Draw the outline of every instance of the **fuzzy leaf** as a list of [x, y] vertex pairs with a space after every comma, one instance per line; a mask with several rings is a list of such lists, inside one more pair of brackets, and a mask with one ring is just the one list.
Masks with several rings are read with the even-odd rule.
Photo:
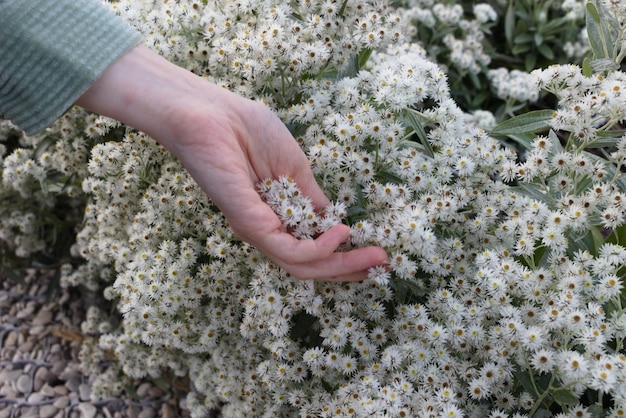
[[574, 395], [568, 390], [561, 388], [555, 390], [551, 393], [554, 398], [559, 404], [563, 406], [568, 405], [577, 405], [580, 401], [578, 397]]
[[607, 26], [607, 19], [604, 19], [594, 2], [588, 2], [586, 5], [586, 21], [588, 37], [593, 53], [595, 59], [612, 59], [613, 46], [610, 32]]
[[511, 118], [500, 123], [491, 130], [491, 135], [510, 135], [521, 134], [546, 130], [549, 126], [548, 121], [551, 119], [554, 112], [553, 110], [536, 110], [520, 115]]

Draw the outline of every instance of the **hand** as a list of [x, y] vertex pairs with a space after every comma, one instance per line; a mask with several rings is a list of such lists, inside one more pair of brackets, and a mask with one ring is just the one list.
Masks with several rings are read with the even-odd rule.
[[292, 275], [300, 279], [313, 279], [347, 281], [364, 280], [370, 267], [387, 263], [387, 254], [381, 247], [367, 247], [345, 252], [337, 252], [337, 248], [350, 236], [350, 229], [344, 225], [337, 225], [315, 239], [299, 240], [292, 236], [283, 228], [277, 215], [261, 199], [254, 186], [267, 178], [289, 176], [295, 180], [302, 192], [310, 198], [318, 210], [330, 203], [315, 181], [307, 159], [283, 123], [264, 105], [244, 98], [217, 86], [169, 62], [147, 48], [140, 45], [124, 55], [107, 69], [103, 75], [79, 100], [77, 104], [106, 116], [112, 117], [147, 133], [177, 156], [192, 176], [223, 213], [237, 236], [253, 245]]

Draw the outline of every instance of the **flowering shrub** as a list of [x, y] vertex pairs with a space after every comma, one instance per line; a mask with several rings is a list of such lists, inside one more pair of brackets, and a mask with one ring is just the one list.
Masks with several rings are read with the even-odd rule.
[[413, 39], [425, 48], [429, 59], [439, 63], [448, 76], [455, 99], [464, 110], [489, 110], [495, 113], [507, 115], [536, 100], [537, 91], [530, 90], [523, 74], [551, 64], [580, 64], [589, 48], [584, 25], [585, 17], [585, 1], [575, 0], [540, 2], [529, 0], [522, 0], [514, 2], [492, 1], [475, 4], [468, 2], [417, 0], [405, 0], [400, 3], [400, 11], [414, 24]]
[[3, 159], [0, 169], [2, 180], [0, 186], [0, 271], [10, 275], [21, 269], [34, 266], [57, 266], [72, 259], [69, 249], [75, 240], [76, 228], [82, 222], [85, 204], [88, 198], [81, 190], [81, 181], [87, 174], [87, 164], [91, 147], [107, 132], [109, 141], [118, 138], [118, 132], [108, 130], [118, 125], [114, 122], [91, 115], [76, 107], [43, 133], [30, 137], [25, 136], [9, 122], [0, 120], [0, 155]]
[[[236, 239], [222, 215], [172, 156], [145, 134], [120, 128], [113, 122], [74, 110], [45, 133], [4, 148], [3, 193], [38, 199], [52, 207], [72, 198], [85, 215], [64, 267], [60, 283], [98, 289], [119, 308], [121, 323], [92, 308], [82, 330], [99, 338], [86, 340], [82, 354], [84, 373], [100, 374], [99, 360], [113, 356], [117, 361], [93, 384], [93, 397], [111, 396], [123, 388], [120, 377], [157, 379], [170, 374], [190, 381], [187, 405], [198, 418], [222, 403], [224, 416], [512, 416], [623, 416], [626, 412], [626, 301], [623, 288], [626, 229], [626, 138], [618, 125], [624, 117], [626, 80], [620, 69], [624, 11], [611, 4], [589, 4], [587, 22], [592, 54], [582, 66], [559, 65], [515, 75], [526, 81], [525, 97], [507, 93], [516, 100], [536, 100], [542, 95], [553, 95], [556, 108], [522, 114], [493, 127], [493, 114], [465, 114], [454, 101], [445, 70], [431, 58], [433, 45], [420, 46], [413, 20], [429, 14], [451, 26], [463, 21], [458, 7], [419, 2], [395, 7], [380, 1], [345, 2], [301, 0], [288, 4], [276, 1], [169, 2], [129, 0], [111, 6], [144, 34], [147, 43], [172, 61], [241, 94], [265, 103], [279, 114], [307, 154], [317, 178], [334, 203], [318, 214], [290, 178], [267, 179], [258, 190], [295, 235], [306, 239], [340, 221], [350, 225], [353, 233], [347, 246], [378, 244], [390, 253], [390, 269], [374, 268], [363, 283], [301, 282], [289, 276], [252, 247]], [[44, 216], [31, 207], [2, 220], [2, 238], [12, 252], [46, 249], [27, 226]], [[455, 65], [486, 65], [488, 57], [478, 48], [466, 64], [462, 54], [449, 56]], [[492, 6], [476, 5], [473, 12], [481, 25], [495, 20]], [[502, 144], [505, 137], [515, 140], [522, 154]], [[453, 51], [454, 39], [442, 40]], [[478, 26], [462, 24], [478, 34]]]

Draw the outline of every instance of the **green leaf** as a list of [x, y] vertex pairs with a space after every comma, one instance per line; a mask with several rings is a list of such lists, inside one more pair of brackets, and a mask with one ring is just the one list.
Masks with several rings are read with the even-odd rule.
[[626, 224], [622, 224], [624, 225], [619, 226], [615, 229], [613, 231], [606, 239], [606, 243], [619, 245], [624, 246], [626, 245]]
[[362, 205], [357, 204], [352, 206], [347, 209], [347, 215], [350, 224], [354, 223], [358, 221], [366, 218], [367, 213], [365, 209], [364, 209]]
[[554, 60], [554, 53], [550, 47], [548, 45], [544, 44], [539, 44], [538, 47], [539, 52], [546, 58], [550, 60]]
[[552, 412], [543, 408], [540, 408], [534, 413], [533, 418], [553, 418], [554, 416]]
[[595, 72], [614, 71], [620, 68], [618, 64], [609, 58], [604, 58], [600, 59], [591, 60], [590, 64], [592, 68]]
[[168, 393], [171, 389], [170, 385], [162, 378], [158, 377], [159, 378], [153, 378], [151, 382], [166, 393]]
[[545, 38], [545, 34], [560, 35], [563, 33], [564, 25], [566, 25], [571, 21], [563, 17], [563, 18], [551, 20], [544, 25], [542, 25], [540, 29]]
[[599, 404], [595, 404], [591, 405], [588, 407], [588, 411], [592, 417], [600, 417], [604, 416], [605, 411], [603, 406]]
[[130, 382], [129, 382], [124, 385], [126, 394], [132, 399], [136, 401], [141, 401], [141, 399], [138, 394], [136, 390], [134, 385]]
[[595, 23], [599, 24], [601, 19], [598, 11], [594, 3], [590, 1], [591, 2], [587, 2], [586, 6], [587, 14], [587, 18], [592, 18]]
[[515, 8], [512, 1], [509, 1], [506, 9], [504, 21], [504, 26], [505, 36], [509, 49], [513, 43], [513, 37], [515, 33]]
[[530, 46], [527, 44], [522, 44], [518, 45], [515, 45], [511, 50], [511, 52], [515, 55], [519, 55], [526, 52], [530, 51]]
[[326, 392], [333, 393], [338, 388], [339, 384], [332, 384], [328, 382], [323, 379], [321, 379], [321, 382], [322, 386]]
[[579, 398], [571, 393], [570, 391], [562, 388], [557, 388], [559, 389], [554, 390], [551, 394], [558, 403], [563, 406], [575, 405], [579, 403]]
[[540, 202], [549, 203], [550, 201], [547, 194], [532, 183], [521, 182], [515, 186], [510, 187], [517, 192], [532, 198]]
[[591, 77], [593, 74], [593, 69], [591, 66], [591, 61], [588, 56], [583, 59], [583, 75], [586, 77]]
[[519, 34], [528, 32], [528, 28], [526, 24], [526, 20], [530, 18], [526, 16], [521, 15], [519, 20], [517, 20], [515, 27], [515, 33]]
[[535, 137], [536, 136], [530, 133], [526, 133], [522, 134], [510, 134], [506, 136], [511, 139], [516, 143], [526, 150], [530, 150], [532, 147], [532, 143]]
[[400, 177], [392, 173], [384, 171], [378, 171], [374, 176], [375, 179], [381, 183], [390, 183], [399, 185], [404, 183], [405, 181]]
[[541, 246], [541, 247], [536, 248], [533, 254], [533, 261], [535, 266], [539, 266], [543, 264], [544, 257], [547, 253], [547, 249], [549, 249], [545, 246]]
[[518, 370], [515, 374], [515, 378], [518, 383], [520, 383], [525, 390], [527, 392], [534, 396], [539, 396], [542, 394], [537, 392], [537, 391], [530, 376], [528, 371], [524, 370]]
[[527, 44], [533, 42], [534, 37], [530, 34], [526, 33], [525, 34], [521, 34], [515, 37], [514, 39], [514, 43], [519, 45], [520, 44]]
[[49, 136], [47, 136], [36, 146], [32, 153], [32, 154], [31, 158], [34, 160], [38, 160], [41, 155], [51, 146], [57, 141], [57, 138]]
[[358, 55], [358, 61], [357, 59], [358, 66], [357, 70], [359, 70], [364, 67], [367, 61], [371, 55], [373, 51], [373, 50], [369, 48], [364, 48], [366, 49], [361, 50]]
[[434, 157], [435, 153], [429, 141], [428, 140], [426, 132], [420, 120], [419, 120], [417, 112], [411, 109], [407, 109], [404, 113], [408, 121], [409, 125], [413, 130], [417, 136], [424, 148], [424, 150], [430, 157]]
[[622, 130], [611, 130], [607, 131], [597, 131], [597, 137], [591, 142], [585, 145], [585, 149], [596, 148], [605, 148], [614, 147], [617, 143], [618, 139], [622, 137], [626, 132]]
[[596, 227], [591, 227], [585, 236], [575, 239], [571, 239], [569, 243], [570, 251], [573, 253], [579, 250], [587, 251], [594, 256], [598, 256], [598, 251], [601, 246], [604, 242], [604, 238], [600, 230]]
[[527, 72], [533, 71], [531, 70], [535, 68], [536, 68], [537, 59], [537, 55], [534, 53], [527, 53], [525, 57], [524, 62], [525, 68]]
[[588, 36], [593, 55], [595, 59], [612, 59], [613, 45], [610, 32], [607, 26], [607, 20], [604, 15], [605, 15], [604, 10], [598, 10], [595, 3], [590, 1], [586, 5], [586, 23]]
[[348, 2], [348, 0], [344, 0], [342, 4], [341, 5], [340, 9], [338, 13], [338, 16], [343, 16], [345, 12], [346, 7]]
[[423, 296], [427, 293], [426, 289], [418, 284], [417, 282], [398, 278], [396, 277], [390, 282], [394, 291], [397, 303], [402, 304], [413, 303], [415, 297]]
[[537, 110], [535, 111], [531, 111], [521, 115], [516, 116], [504, 121], [492, 128], [491, 135], [509, 135], [529, 133], [533, 133], [549, 129], [548, 121], [551, 120], [554, 110]]

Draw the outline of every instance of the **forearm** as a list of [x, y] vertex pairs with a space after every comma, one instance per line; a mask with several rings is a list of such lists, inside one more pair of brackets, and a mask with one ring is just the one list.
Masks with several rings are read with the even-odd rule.
[[96, 113], [113, 118], [144, 132], [153, 137], [176, 155], [180, 154], [180, 147], [186, 145], [186, 137], [180, 135], [182, 125], [186, 117], [192, 117], [195, 113], [194, 104], [197, 100], [205, 107], [207, 102], [215, 104], [215, 109], [214, 118], [227, 118], [235, 116], [236, 112], [226, 110], [233, 108], [234, 102], [242, 100], [239, 96], [213, 84], [182, 68], [168, 61], [147, 47], [138, 45], [111, 64], [98, 80], [79, 98], [76, 104]]
[[26, 0], [22, 1], [0, 1], [0, 116], [7, 118], [30, 134], [44, 128], [64, 113], [115, 59], [126, 52], [140, 41], [140, 35], [97, 0], [58, 0], [47, 2]]

